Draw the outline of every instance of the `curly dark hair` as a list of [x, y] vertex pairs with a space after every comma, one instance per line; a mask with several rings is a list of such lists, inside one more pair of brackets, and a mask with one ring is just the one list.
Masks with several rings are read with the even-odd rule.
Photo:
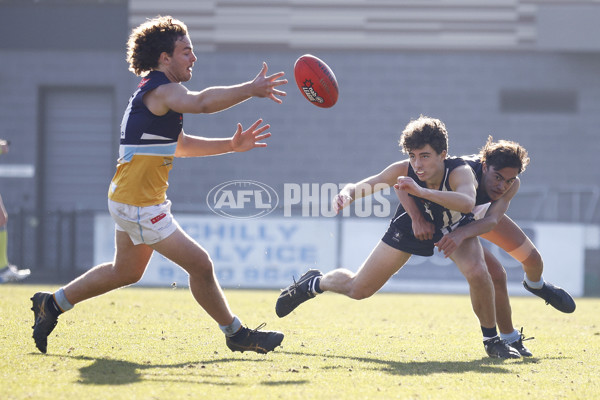
[[129, 70], [139, 76], [145, 76], [149, 72], [157, 67], [160, 54], [163, 52], [172, 55], [175, 48], [175, 42], [180, 38], [188, 34], [187, 26], [182, 22], [169, 16], [158, 16], [145, 22], [133, 29], [128, 41], [127, 61], [129, 64]]
[[399, 145], [404, 153], [409, 153], [414, 150], [420, 149], [428, 144], [439, 154], [448, 149], [448, 135], [445, 125], [441, 120], [421, 115], [418, 119], [412, 120], [408, 123], [403, 131], [399, 141]]
[[530, 161], [527, 150], [519, 144], [513, 141], [501, 140], [494, 142], [492, 136], [489, 135], [486, 144], [482, 147], [479, 154], [482, 162], [483, 162], [497, 170], [498, 170], [508, 167], [517, 168], [520, 173], [524, 171], [528, 165]]

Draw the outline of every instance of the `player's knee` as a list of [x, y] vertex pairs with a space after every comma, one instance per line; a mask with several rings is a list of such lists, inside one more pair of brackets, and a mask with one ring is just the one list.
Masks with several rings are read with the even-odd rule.
[[463, 274], [469, 283], [474, 283], [478, 284], [482, 282], [491, 281], [490, 273], [488, 271], [484, 263], [473, 262], [473, 263], [463, 270]]
[[121, 282], [122, 286], [125, 286], [134, 284], [140, 281], [143, 275], [143, 270], [141, 271], [136, 271], [138, 270], [131, 268], [133, 269], [129, 270], [125, 273], [120, 275], [121, 278]]
[[197, 279], [213, 279], [214, 273], [214, 265], [212, 260], [207, 254], [207, 256], [197, 260], [193, 265], [186, 269], [192, 278]]
[[372, 296], [372, 293], [365, 291], [358, 291], [354, 290], [349, 293], [349, 297], [355, 300], [362, 300]]
[[350, 290], [348, 294], [349, 297], [355, 300], [360, 300], [365, 299], [372, 296], [375, 292], [369, 288], [363, 287], [359, 287], [355, 285], [353, 285]]

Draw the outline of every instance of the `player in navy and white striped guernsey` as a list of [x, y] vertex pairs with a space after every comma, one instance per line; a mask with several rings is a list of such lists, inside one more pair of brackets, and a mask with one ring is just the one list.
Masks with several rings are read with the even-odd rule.
[[[439, 120], [422, 116], [407, 125], [402, 134], [400, 144], [404, 152], [408, 153], [410, 159], [391, 164], [380, 173], [353, 184], [346, 185], [333, 201], [334, 208], [338, 211], [347, 206], [357, 198], [368, 196], [387, 187], [394, 186], [401, 203], [385, 235], [356, 273], [346, 269], [338, 268], [323, 275], [317, 270], [311, 270], [282, 291], [276, 302], [276, 314], [281, 317], [286, 316], [302, 303], [325, 291], [340, 293], [354, 299], [364, 299], [374, 294], [408, 261], [412, 254], [432, 256], [435, 242], [445, 234], [473, 220], [471, 212], [475, 204], [476, 182], [471, 168], [461, 159], [447, 159], [448, 140], [445, 125]], [[463, 242], [452, 258], [469, 283], [473, 308], [480, 322], [486, 352], [490, 357], [519, 358], [519, 352], [505, 343], [497, 334], [492, 280], [486, 268], [481, 245], [478, 238], [470, 238]], [[435, 227], [435, 233], [430, 240], [420, 240], [414, 237], [412, 215], [422, 221], [426, 221]]]
[[[465, 213], [447, 208], [433, 201], [410, 194], [409, 196], [413, 199], [419, 212], [432, 226], [435, 233], [429, 240], [415, 240], [412, 228], [413, 223], [411, 218], [402, 204], [400, 204], [386, 234], [382, 240], [389, 245], [412, 254], [423, 256], [433, 256], [434, 243], [438, 241], [441, 237], [459, 226], [469, 223], [473, 220], [472, 212]], [[461, 158], [444, 158], [444, 169], [440, 183], [436, 190], [443, 192], [452, 192], [449, 177], [457, 167], [465, 168], [466, 164]], [[397, 182], [415, 183], [423, 188], [427, 188], [427, 183], [419, 178], [412, 165], [408, 162], [408, 174]], [[402, 236], [403, 240], [399, 241]]]

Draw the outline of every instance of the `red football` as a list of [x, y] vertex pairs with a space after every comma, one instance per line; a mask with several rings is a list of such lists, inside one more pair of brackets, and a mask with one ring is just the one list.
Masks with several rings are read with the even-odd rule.
[[338, 97], [338, 84], [334, 74], [327, 64], [318, 58], [309, 54], [306, 54], [297, 59], [294, 66], [294, 75], [297, 84], [304, 97], [312, 103], [319, 107], [326, 108], [332, 107], [337, 101]]

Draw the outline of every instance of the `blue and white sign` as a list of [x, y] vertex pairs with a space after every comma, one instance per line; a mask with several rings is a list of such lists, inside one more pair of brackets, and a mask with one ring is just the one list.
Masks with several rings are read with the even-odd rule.
[[[518, 223], [524, 232], [528, 235], [540, 252], [544, 261], [544, 270], [543, 275], [546, 280], [564, 288], [574, 296], [582, 296], [584, 287], [585, 249], [599, 247], [599, 227], [576, 224], [544, 223]], [[432, 293], [469, 293], [468, 283], [451, 259], [445, 257], [435, 249], [433, 257], [412, 256], [405, 266], [384, 285], [382, 291]], [[390, 223], [379, 219], [350, 219], [343, 222], [342, 237], [341, 266], [355, 271], [379, 241]], [[521, 264], [497, 246], [481, 238], [481, 243], [490, 250], [507, 271], [507, 281], [510, 294], [521, 295], [529, 294], [522, 286], [524, 272]]]
[[[385, 218], [293, 218], [287, 217], [248, 219], [233, 219], [207, 215], [178, 215], [177, 219], [183, 229], [208, 251], [214, 263], [217, 277], [224, 288], [284, 288], [311, 267], [326, 272], [340, 266], [356, 272], [382, 237], [390, 222]], [[544, 276], [546, 280], [564, 288], [575, 296], [582, 296], [586, 249], [600, 249], [600, 228], [592, 225], [548, 223], [518, 223], [534, 243], [544, 258]], [[405, 266], [389, 280], [382, 290], [400, 292], [441, 293], [468, 293], [468, 284], [453, 262], [436, 251], [433, 257], [413, 256]], [[164, 257], [155, 253], [139, 285], [168, 287], [175, 283], [179, 286], [188, 286], [187, 273]], [[105, 262], [114, 258], [114, 224], [108, 215], [96, 216], [95, 227], [95, 264]], [[507, 271], [509, 294], [528, 294], [522, 287], [523, 271], [519, 263], [498, 247], [482, 239], [483, 246], [488, 246]]]
[[[336, 221], [332, 219], [323, 220], [309, 219], [271, 218], [250, 219], [244, 220], [202, 215], [180, 215], [175, 217], [185, 231], [207, 250], [213, 260], [218, 280], [223, 287], [232, 288], [284, 288], [292, 282], [292, 276], [297, 278], [309, 268], [332, 269], [335, 265], [337, 247], [336, 230]], [[187, 272], [159, 254], [155, 253], [145, 274], [139, 284], [150, 286], [171, 286], [173, 282], [180, 286], [188, 286]], [[95, 238], [95, 264], [114, 258], [114, 224], [109, 216], [97, 216]]]

